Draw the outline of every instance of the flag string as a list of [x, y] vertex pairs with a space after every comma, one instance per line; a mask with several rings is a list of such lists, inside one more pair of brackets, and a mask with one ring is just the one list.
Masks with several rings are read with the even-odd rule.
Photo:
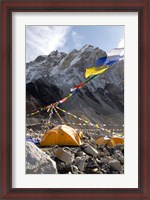
[[[111, 66], [120, 60], [124, 57], [122, 54], [122, 56], [118, 54], [119, 55], [112, 56], [108, 56], [100, 57], [96, 62], [96, 67], [86, 68], [85, 76], [86, 80], [83, 82], [77, 85], [70, 89], [70, 93], [65, 97], [54, 103], [51, 103], [58, 105], [65, 102], [71, 97], [75, 95], [79, 90], [79, 89], [83, 87], [93, 79], [97, 77], [99, 75], [103, 73], [107, 70], [108, 70], [110, 66]], [[51, 105], [50, 103], [50, 105], [32, 112], [32, 113], [28, 115], [28, 117], [36, 114], [43, 110], [47, 110]]]
[[[96, 129], [101, 129], [101, 130], [106, 132], [110, 134], [112, 131], [108, 129], [103, 127], [103, 125], [95, 124], [92, 123], [87, 120], [82, 119], [81, 117], [77, 117], [76, 115], [69, 112], [57, 106], [56, 105], [56, 109], [57, 109], [63, 112], [64, 113], [65, 113], [83, 122], [82, 124], [80, 123], [78, 123], [78, 125], [83, 127], [87, 125], [90, 126], [98, 128]], [[113, 132], [115, 135], [120, 135], [120, 134]]]
[[115, 57], [114, 61], [111, 57], [110, 57], [107, 62], [106, 57], [101, 57], [103, 58], [99, 58], [96, 63], [96, 67], [87, 68], [86, 71], [85, 76], [86, 80], [71, 88], [70, 89], [70, 93], [58, 101], [57, 101], [54, 103], [49, 104], [51, 105], [45, 106], [37, 110], [32, 112], [32, 113], [27, 115], [27, 117], [29, 117], [37, 114], [44, 110], [45, 110], [49, 113], [50, 112], [48, 121], [47, 125], [50, 122], [54, 111], [58, 118], [61, 120], [62, 124], [65, 124], [64, 120], [63, 120], [58, 112], [58, 110], [59, 110], [79, 120], [81, 123], [78, 124], [79, 126], [82, 125], [84, 126], [89, 125], [93, 127], [99, 128], [104, 131], [108, 131], [106, 132], [110, 133], [112, 132], [110, 130], [105, 128], [101, 125], [101, 126], [98, 124], [94, 124], [75, 115], [70, 113], [71, 112], [66, 111], [59, 107], [58, 106], [63, 103], [67, 101], [67, 100], [75, 95], [79, 90], [80, 89], [87, 85], [88, 83], [99, 75], [103, 73], [107, 70], [108, 70], [110, 66], [111, 66], [116, 62], [122, 58], [123, 57]]
[[[83, 129], [83, 127], [88, 126], [99, 129], [108, 133], [108, 134], [112, 133], [113, 132], [112, 131], [106, 128], [105, 129], [103, 125], [95, 124], [92, 123], [87, 120], [80, 118], [82, 117], [77, 117], [76, 115], [69, 112], [57, 106], [55, 107], [51, 107], [51, 110], [49, 110], [50, 112], [50, 118], [46, 124], [46, 122], [40, 123], [29, 125], [27, 126], [33, 126], [42, 124], [49, 125], [52, 123], [51, 120], [52, 116], [54, 113], [55, 111], [56, 115], [60, 120], [62, 124], [65, 124], [65, 122], [58, 112], [58, 110], [76, 119], [80, 121], [80, 123], [70, 122], [68, 123], [67, 121], [67, 124], [71, 124], [77, 126], [77, 125]], [[120, 136], [122, 135], [114, 132], [113, 133], [116, 135]], [[114, 129], [112, 130], [114, 131]], [[54, 112], [53, 111], [54, 109]]]
[[58, 106], [58, 105], [63, 103], [67, 101], [70, 97], [74, 96], [79, 90], [79, 89], [83, 87], [93, 79], [99, 75], [95, 75], [91, 76], [87, 81], [86, 79], [84, 82], [77, 85], [70, 89], [70, 93], [65, 97], [56, 102], [49, 105], [45, 107], [43, 107], [37, 110], [32, 112], [31, 114], [27, 115], [27, 117], [29, 117], [39, 113], [40, 111], [47, 110], [51, 108], [51, 106]]

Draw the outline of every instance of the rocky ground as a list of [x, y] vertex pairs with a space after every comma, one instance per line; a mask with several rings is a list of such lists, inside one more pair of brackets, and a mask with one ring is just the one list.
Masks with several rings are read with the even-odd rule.
[[[91, 135], [90, 137], [86, 136], [87, 137], [82, 138], [82, 145], [78, 147], [60, 146], [56, 145], [52, 147], [47, 147], [41, 148], [38, 144], [36, 145], [31, 142], [26, 142], [26, 173], [29, 174], [87, 174], [124, 174], [124, 145], [118, 145], [112, 148], [111, 148], [106, 145], [96, 145], [94, 142], [96, 137]], [[34, 131], [31, 129], [27, 131], [27, 137], [32, 136], [32, 138], [38, 139], [40, 140], [43, 134]]]

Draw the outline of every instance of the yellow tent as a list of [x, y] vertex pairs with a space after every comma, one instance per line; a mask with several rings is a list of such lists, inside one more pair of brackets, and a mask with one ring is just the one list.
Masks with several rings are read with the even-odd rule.
[[110, 142], [110, 138], [103, 137], [99, 137], [95, 142], [95, 144], [104, 145], [108, 143], [109, 140]]
[[95, 143], [96, 144], [102, 145], [106, 145], [107, 143], [107, 146], [112, 148], [113, 147], [120, 144], [124, 144], [124, 138], [116, 136], [114, 136], [110, 138], [105, 137], [101, 137], [96, 140]]
[[40, 146], [47, 146], [60, 145], [75, 146], [79, 146], [81, 145], [81, 141], [79, 136], [76, 130], [66, 125], [60, 125], [46, 132], [43, 137], [41, 141]]
[[115, 136], [113, 136], [109, 142], [108, 140], [108, 146], [112, 148], [113, 147], [117, 145], [124, 144], [124, 138]]

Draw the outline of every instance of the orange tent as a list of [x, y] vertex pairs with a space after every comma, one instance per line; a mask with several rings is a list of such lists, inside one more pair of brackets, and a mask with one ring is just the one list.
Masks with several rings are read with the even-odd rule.
[[108, 141], [108, 146], [112, 148], [113, 147], [117, 145], [124, 144], [124, 138], [120, 137], [114, 136], [109, 140], [111, 141]]
[[112, 147], [111, 148], [115, 146], [120, 144], [124, 144], [124, 138], [122, 137], [114, 136], [110, 138], [105, 137], [101, 137], [96, 140], [95, 143], [96, 144], [102, 145], [106, 145], [107, 143], [108, 147]]
[[79, 136], [76, 130], [66, 125], [60, 125], [46, 132], [43, 137], [40, 143], [40, 146], [47, 146], [60, 145], [75, 146], [79, 146], [81, 145], [81, 141]]
[[99, 137], [95, 142], [95, 144], [103, 145], [107, 144], [110, 139], [110, 138], [103, 137]]

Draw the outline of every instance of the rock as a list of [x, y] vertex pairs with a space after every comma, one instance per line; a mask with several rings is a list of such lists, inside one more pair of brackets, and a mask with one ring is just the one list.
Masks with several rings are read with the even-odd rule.
[[106, 174], [106, 170], [102, 169], [101, 168], [101, 172], [104, 174]]
[[118, 159], [121, 163], [122, 164], [124, 164], [124, 155], [123, 157], [122, 151], [118, 150], [114, 150], [114, 157]]
[[56, 160], [58, 173], [61, 174], [65, 174], [70, 172], [71, 170], [71, 164], [68, 164], [67, 162], [67, 164], [61, 161], [57, 158], [54, 160]]
[[105, 153], [103, 152], [99, 152], [98, 158], [99, 157], [100, 158], [105, 156]]
[[120, 171], [121, 169], [121, 165], [119, 161], [114, 159], [115, 160], [112, 160], [108, 162], [109, 166], [110, 166], [115, 170]]
[[101, 157], [100, 159], [101, 163], [107, 163], [107, 159], [105, 157]]
[[54, 161], [45, 153], [38, 148], [34, 143], [30, 142], [26, 142], [26, 173], [29, 174], [57, 174], [57, 170], [55, 161]]
[[121, 169], [120, 174], [124, 174], [124, 165], [122, 165]]
[[114, 150], [113, 149], [113, 148], [107, 146], [107, 149], [110, 155], [112, 155]]
[[104, 170], [106, 174], [110, 174], [111, 173], [111, 169], [109, 168], [111, 168], [108, 164], [104, 163], [106, 164], [102, 164], [101, 169], [102, 170], [103, 169]]
[[86, 168], [86, 173], [91, 174], [99, 174], [100, 172], [98, 168], [96, 167], [94, 168]]
[[98, 167], [98, 165], [95, 159], [94, 158], [90, 158], [86, 161], [88, 162], [87, 167], [89, 168], [93, 168]]
[[60, 148], [59, 147], [56, 151], [55, 156], [62, 161], [66, 163], [72, 163], [74, 159], [74, 155], [64, 149]]
[[103, 162], [99, 159], [97, 158], [96, 160], [97, 164], [101, 165]]
[[86, 161], [87, 163], [87, 164], [85, 168], [85, 173], [91, 174], [89, 173], [94, 174], [96, 173], [96, 174], [100, 172], [99, 170], [99, 166], [96, 161], [95, 158], [90, 158]]
[[108, 162], [114, 159], [112, 158], [114, 157], [109, 156], [106, 156], [106, 162]]
[[94, 156], [92, 157], [97, 157], [98, 155], [98, 151], [94, 148], [92, 146], [88, 145], [89, 146], [83, 147], [85, 152], [88, 154]]
[[117, 171], [112, 171], [112, 174], [119, 174], [119, 172]]
[[80, 157], [81, 155], [81, 157], [87, 155], [82, 151], [77, 151], [76, 156], [76, 157]]
[[123, 151], [124, 149], [124, 145], [123, 144], [120, 144], [116, 145], [115, 149], [118, 150]]
[[78, 174], [79, 171], [77, 166], [73, 165], [71, 165], [71, 172], [74, 174]]
[[115, 154], [117, 154], [121, 152], [117, 149], [114, 149], [113, 152]]
[[84, 171], [85, 166], [85, 162], [87, 159], [87, 157], [82, 157], [84, 158], [80, 157], [76, 157], [76, 159], [74, 161], [75, 164], [81, 172]]
[[119, 157], [118, 155], [118, 160], [122, 163], [120, 164], [124, 164], [124, 156], [120, 155]]
[[78, 167], [81, 172], [84, 171], [85, 165], [85, 161], [84, 160], [80, 162], [78, 166]]

